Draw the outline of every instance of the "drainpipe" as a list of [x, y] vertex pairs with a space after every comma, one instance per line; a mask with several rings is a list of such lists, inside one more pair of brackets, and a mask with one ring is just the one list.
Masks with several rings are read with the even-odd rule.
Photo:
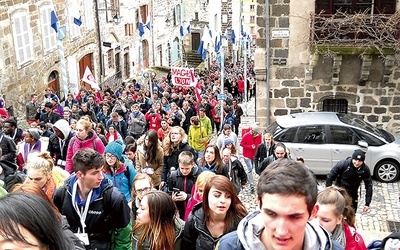
[[100, 29], [100, 20], [99, 13], [98, 0], [96, 0], [95, 3], [95, 8], [97, 23], [98, 42], [99, 49], [100, 69], [100, 82], [102, 82], [103, 78], [103, 62], [102, 47], [102, 43]]
[[270, 86], [270, 39], [269, 20], [269, 0], [265, 0], [266, 12], [266, 106], [267, 110], [266, 114], [267, 118], [267, 125], [271, 124], [270, 123], [270, 98], [269, 94]]

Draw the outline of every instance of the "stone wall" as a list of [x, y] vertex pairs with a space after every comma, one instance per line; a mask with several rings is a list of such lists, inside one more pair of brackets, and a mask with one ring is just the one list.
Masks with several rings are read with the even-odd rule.
[[[399, 65], [394, 56], [390, 57], [385, 61], [373, 55], [353, 56], [339, 53], [335, 58], [323, 58], [312, 54], [308, 46], [310, 12], [314, 12], [314, 2], [289, 0], [270, 0], [270, 16], [268, 22], [270, 31], [284, 29], [289, 29], [290, 33], [289, 37], [279, 39], [270, 37], [270, 56], [269, 79], [270, 89], [266, 89], [265, 70], [265, 49], [257, 49], [255, 56], [255, 64], [257, 83], [257, 96], [256, 111], [257, 121], [264, 125], [268, 124], [267, 113], [268, 105], [266, 101], [267, 93], [270, 97], [270, 122], [274, 121], [276, 116], [300, 112], [319, 111], [323, 109], [323, 101], [327, 99], [345, 99], [349, 103], [347, 112], [357, 115], [365, 120], [390, 131], [400, 133], [400, 71], [392, 65]], [[260, 16], [257, 20], [260, 38], [256, 44], [260, 47], [265, 48], [265, 30], [262, 26], [266, 20]], [[266, 13], [264, 1], [259, 1], [258, 15]], [[287, 62], [279, 64], [278, 59]]]
[[[0, 41], [2, 45], [2, 60], [3, 66], [0, 71], [0, 94], [5, 96], [7, 107], [13, 106], [14, 110], [14, 115], [20, 120], [25, 120], [25, 105], [30, 99], [31, 93], [37, 93], [41, 97], [48, 83], [48, 77], [52, 71], [57, 71], [59, 76], [60, 91], [62, 91], [61, 68], [58, 48], [57, 47], [52, 51], [45, 54], [43, 50], [42, 33], [41, 32], [38, 9], [45, 1], [22, 0], [20, 1], [13, 1], [13, 5], [8, 6], [6, 1], [1, 1], [0, 6]], [[19, 67], [17, 67], [11, 23], [11, 14], [18, 9], [25, 9], [29, 10], [29, 23], [33, 40], [33, 60]], [[98, 62], [97, 45], [97, 38], [96, 29], [85, 32], [82, 27], [80, 37], [71, 41], [68, 36], [63, 41], [65, 58], [72, 54], [76, 55], [78, 61], [85, 55], [89, 53], [94, 53], [94, 60]], [[61, 25], [65, 25], [64, 21], [66, 20], [65, 1], [57, 0], [53, 2], [56, 6], [58, 18], [62, 21]]]

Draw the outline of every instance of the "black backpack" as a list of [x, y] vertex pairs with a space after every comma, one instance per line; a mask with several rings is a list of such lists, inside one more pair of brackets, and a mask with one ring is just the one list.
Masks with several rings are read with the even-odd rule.
[[27, 176], [23, 172], [19, 171], [16, 171], [16, 172], [5, 177], [4, 182], [4, 189], [5, 189], [9, 192], [15, 184], [22, 183], [26, 180]]

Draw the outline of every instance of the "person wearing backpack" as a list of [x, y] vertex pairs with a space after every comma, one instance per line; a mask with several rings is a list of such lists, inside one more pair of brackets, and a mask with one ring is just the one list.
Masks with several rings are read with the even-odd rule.
[[367, 249], [363, 239], [360, 234], [356, 231], [355, 224], [355, 213], [352, 207], [352, 201], [346, 190], [342, 188], [334, 186], [330, 186], [318, 193], [317, 200], [317, 204], [319, 208], [316, 215], [316, 219], [322, 227], [332, 234], [332, 239], [338, 242], [346, 250], [365, 250]]
[[365, 163], [365, 152], [360, 149], [354, 151], [352, 156], [338, 162], [330, 171], [327, 176], [326, 183], [326, 187], [331, 186], [336, 179], [335, 185], [345, 188], [348, 193], [352, 199], [352, 205], [355, 212], [357, 210], [359, 194], [357, 193], [363, 180], [366, 191], [365, 196], [365, 204], [363, 208], [363, 212], [370, 212], [370, 205], [372, 198], [373, 188], [371, 175], [369, 167]]
[[109, 143], [105, 149], [105, 159], [103, 171], [106, 177], [112, 182], [114, 187], [118, 188], [124, 195], [128, 203], [131, 199], [131, 195], [132, 185], [136, 172], [132, 164], [128, 164], [128, 163], [123, 156], [124, 146], [121, 141], [117, 140]]
[[124, 196], [117, 188], [113, 186], [110, 180], [104, 176], [102, 171], [104, 160], [103, 155], [89, 148], [85, 148], [78, 151], [73, 157], [74, 172], [65, 182], [63, 186], [57, 189], [53, 197], [53, 202], [61, 214], [65, 215], [72, 231], [85, 243], [86, 249], [93, 250], [110, 250], [114, 249], [123, 250], [131, 250], [130, 233], [132, 229], [132, 225], [130, 221], [130, 209]]

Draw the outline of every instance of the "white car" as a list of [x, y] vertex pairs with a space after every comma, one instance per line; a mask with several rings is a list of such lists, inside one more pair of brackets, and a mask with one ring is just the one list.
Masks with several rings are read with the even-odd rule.
[[307, 113], [299, 113], [282, 116], [277, 117], [275, 122], [267, 127], [266, 132], [273, 134], [275, 141], [284, 143], [290, 151], [291, 157], [295, 159], [300, 156], [304, 158], [306, 165], [316, 174], [326, 175], [337, 162], [352, 155], [353, 151], [360, 148], [360, 145], [368, 146], [367, 150], [365, 163], [369, 166], [372, 175], [382, 182], [392, 182], [397, 180], [400, 172], [400, 137], [382, 129], [375, 127], [356, 116], [346, 114], [330, 112], [311, 112]]

